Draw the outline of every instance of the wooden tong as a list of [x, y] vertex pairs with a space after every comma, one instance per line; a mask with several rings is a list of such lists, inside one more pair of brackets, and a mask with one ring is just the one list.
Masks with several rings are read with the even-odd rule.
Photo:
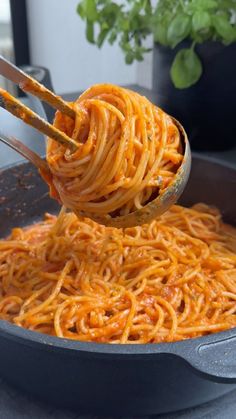
[[[61, 111], [61, 112], [74, 119], [75, 117], [75, 112], [69, 103], [65, 102], [61, 97], [56, 95], [44, 86], [1, 56], [0, 57], [0, 74], [15, 83], [18, 84], [21, 89], [28, 92], [51, 105], [52, 107]], [[1, 106], [14, 115], [44, 134], [68, 147], [74, 152], [78, 146], [74, 140], [58, 129], [40, 117], [38, 115], [15, 98], [6, 91], [0, 88], [0, 106]]]

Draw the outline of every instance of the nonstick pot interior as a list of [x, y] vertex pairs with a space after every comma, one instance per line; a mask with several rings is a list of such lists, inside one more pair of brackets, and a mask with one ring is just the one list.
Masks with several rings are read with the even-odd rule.
[[[11, 382], [25, 390], [54, 403], [100, 414], [130, 414], [141, 415], [167, 412], [193, 406], [217, 397], [233, 389], [236, 382], [236, 329], [182, 342], [154, 345], [103, 345], [70, 341], [28, 331], [2, 321], [0, 325], [0, 374]], [[55, 213], [59, 209], [57, 203], [48, 197], [48, 189], [37, 172], [29, 163], [3, 169], [0, 175], [0, 237], [6, 236], [14, 226], [23, 226], [39, 220], [45, 212]], [[191, 174], [187, 187], [181, 199], [181, 203], [188, 206], [198, 202], [203, 202], [217, 206], [222, 212], [226, 221], [236, 225], [236, 171], [234, 167], [194, 155]]]

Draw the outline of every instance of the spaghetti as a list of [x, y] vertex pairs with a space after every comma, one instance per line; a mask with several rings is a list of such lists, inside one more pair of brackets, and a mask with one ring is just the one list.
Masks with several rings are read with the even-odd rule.
[[236, 326], [236, 229], [223, 223], [217, 210], [202, 204], [198, 204], [190, 209], [174, 206], [160, 218], [145, 226], [123, 229], [107, 228], [88, 219], [80, 220], [72, 213], [67, 213], [63, 208], [58, 217], [47, 214], [44, 221], [24, 229], [18, 228], [13, 229], [10, 237], [0, 241], [0, 318], [31, 330], [76, 340], [109, 343], [151, 343], [186, 339], [224, 330]]
[[106, 225], [111, 217], [124, 216], [141, 208], [161, 194], [170, 184], [182, 162], [183, 156], [181, 150], [181, 136], [179, 130], [171, 118], [163, 111], [155, 106], [144, 97], [132, 91], [116, 86], [108, 84], [95, 85], [83, 93], [73, 105], [76, 115], [76, 120], [72, 119], [58, 111], [55, 118], [54, 125], [78, 143], [78, 150], [72, 153], [65, 147], [52, 139], [48, 139], [47, 150], [47, 161], [52, 173], [52, 178], [49, 182], [51, 187], [51, 195], [58, 198], [65, 206], [80, 215], [85, 216]]

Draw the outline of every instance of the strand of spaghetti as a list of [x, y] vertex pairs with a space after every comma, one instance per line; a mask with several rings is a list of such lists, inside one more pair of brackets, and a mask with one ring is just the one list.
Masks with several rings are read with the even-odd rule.
[[131, 292], [127, 291], [126, 290], [126, 295], [129, 297], [131, 304], [130, 310], [125, 327], [122, 334], [121, 339], [121, 343], [126, 343], [128, 338], [129, 332], [132, 325], [132, 322], [135, 315], [136, 307], [136, 299], [134, 295]]
[[155, 298], [157, 302], [158, 303], [166, 308], [167, 311], [169, 312], [172, 324], [172, 325], [169, 332], [169, 339], [173, 341], [173, 337], [176, 331], [178, 326], [178, 322], [177, 318], [176, 313], [172, 306], [169, 302], [162, 298], [156, 296]]
[[18, 321], [21, 320], [25, 312], [25, 308], [44, 293], [48, 291], [51, 287], [51, 283], [50, 283], [48, 284], [47, 284], [43, 287], [39, 289], [40, 290], [34, 292], [29, 298], [25, 300], [21, 307], [21, 309], [19, 313], [19, 315], [16, 320], [16, 322], [20, 322]]
[[152, 326], [152, 329], [148, 337], [148, 341], [152, 340], [157, 334], [159, 330], [162, 326], [164, 322], [164, 312], [158, 304], [156, 304], [155, 307], [158, 313], [158, 319], [156, 325], [155, 324], [153, 328]]
[[34, 308], [21, 315], [16, 318], [16, 321], [20, 321], [27, 317], [29, 317], [45, 309], [55, 298], [59, 293], [63, 283], [65, 279], [66, 274], [68, 273], [71, 268], [72, 264], [72, 261], [68, 261], [60, 275], [58, 282], [55, 287], [52, 293], [45, 301]]
[[188, 327], [184, 328], [180, 327], [178, 329], [178, 333], [181, 334], [187, 334], [194, 332], [192, 333], [203, 332], [218, 331], [226, 329], [228, 326], [228, 324], [226, 323], [218, 323], [220, 324], [201, 326]]

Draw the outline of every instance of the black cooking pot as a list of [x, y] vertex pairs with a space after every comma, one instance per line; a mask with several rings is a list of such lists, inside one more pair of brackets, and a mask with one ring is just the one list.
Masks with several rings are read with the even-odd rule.
[[[97, 414], [118, 415], [144, 415], [175, 411], [209, 401], [232, 390], [236, 385], [236, 329], [195, 339], [171, 343], [139, 345], [113, 345], [77, 342], [45, 335], [20, 328], [4, 321], [0, 321], [0, 375], [18, 387], [51, 403]], [[48, 197], [48, 189], [34, 168], [29, 163], [3, 169], [0, 175], [0, 237], [6, 236], [12, 227], [25, 225], [35, 222], [46, 212], [54, 212], [58, 210], [56, 202]], [[194, 155], [189, 183], [181, 199], [181, 203], [188, 205], [201, 201], [218, 206], [223, 213], [226, 221], [236, 225], [236, 169], [229, 165]]]

